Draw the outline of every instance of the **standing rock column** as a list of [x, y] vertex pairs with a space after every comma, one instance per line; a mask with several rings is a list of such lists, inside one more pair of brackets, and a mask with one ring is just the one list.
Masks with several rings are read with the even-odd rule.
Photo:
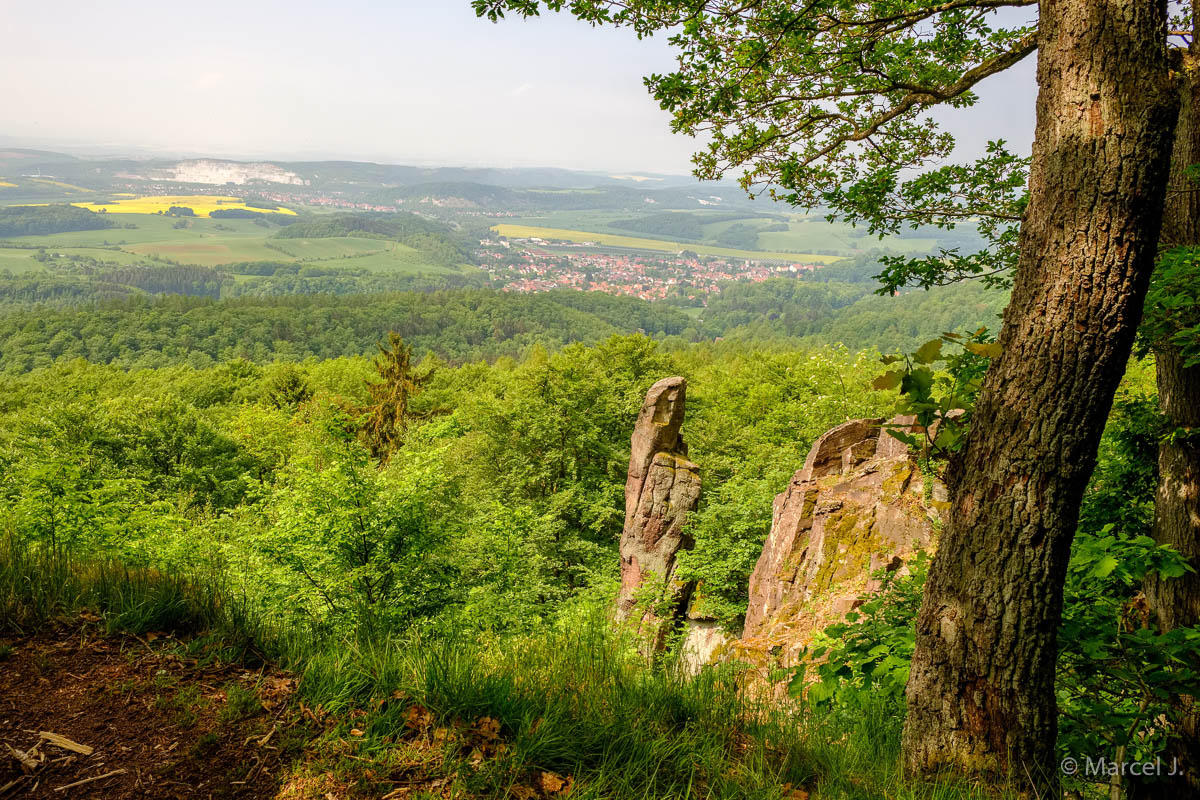
[[[674, 575], [676, 555], [681, 549], [690, 549], [693, 542], [684, 529], [687, 514], [695, 508], [700, 492], [699, 467], [687, 459], [687, 447], [680, 433], [685, 413], [686, 380], [681, 377], [670, 377], [659, 381], [651, 387], [641, 408], [631, 440], [631, 452], [625, 494], [626, 506], [625, 523], [620, 543], [621, 589], [617, 601], [617, 618], [629, 619], [638, 607], [638, 590], [648, 581], [662, 582], [665, 594], [662, 599], [670, 612], [660, 615], [653, 610], [644, 611], [639, 622], [644, 626], [680, 617], [686, 610], [692, 587], [677, 582]], [[656, 603], [659, 612], [663, 611], [664, 603]]]

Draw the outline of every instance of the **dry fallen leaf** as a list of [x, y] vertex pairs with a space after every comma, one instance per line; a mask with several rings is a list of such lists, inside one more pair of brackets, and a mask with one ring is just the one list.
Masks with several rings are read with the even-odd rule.
[[567, 782], [559, 776], [549, 772], [542, 772], [540, 779], [541, 788], [547, 794], [555, 794], [559, 793], [567, 786]]
[[501, 727], [499, 721], [489, 717], [484, 717], [477, 721], [475, 728], [476, 733], [482, 738], [489, 741], [498, 738]]
[[363, 731], [357, 728], [352, 728], [350, 731], [350, 735], [354, 737], [361, 737], [364, 735]]
[[537, 793], [535, 789], [521, 785], [518, 785], [511, 787], [510, 792], [519, 800], [532, 800], [537, 797]]
[[267, 679], [268, 685], [273, 689], [279, 691], [290, 691], [295, 685], [295, 679], [286, 677], [273, 676]]
[[405, 726], [414, 730], [424, 730], [432, 726], [433, 722], [433, 715], [426, 709], [418, 705], [410, 706], [406, 713]]

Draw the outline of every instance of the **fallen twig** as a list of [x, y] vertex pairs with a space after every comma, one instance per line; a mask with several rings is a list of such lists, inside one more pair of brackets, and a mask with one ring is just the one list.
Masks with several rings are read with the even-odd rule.
[[105, 773], [105, 774], [84, 779], [59, 787], [55, 787], [55, 791], [61, 791], [85, 784], [126, 773], [128, 771], [122, 768]]
[[16, 786], [22, 781], [26, 780], [29, 777], [22, 775], [0, 787], [0, 795], [3, 795]]

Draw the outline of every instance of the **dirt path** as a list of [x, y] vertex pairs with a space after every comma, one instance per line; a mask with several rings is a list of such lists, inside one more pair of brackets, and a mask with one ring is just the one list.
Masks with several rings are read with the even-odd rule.
[[0, 800], [15, 798], [106, 798], [255, 798], [275, 796], [291, 762], [301, 755], [311, 734], [288, 703], [295, 683], [286, 675], [268, 670], [260, 672], [179, 655], [178, 643], [166, 638], [102, 637], [94, 625], [85, 621], [9, 642], [9, 652], [0, 647]]

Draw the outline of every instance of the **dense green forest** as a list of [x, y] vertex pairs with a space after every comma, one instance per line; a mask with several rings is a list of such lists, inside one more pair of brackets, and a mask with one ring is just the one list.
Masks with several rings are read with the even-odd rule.
[[682, 240], [702, 240], [704, 235], [704, 225], [709, 222], [721, 221], [720, 218], [709, 218], [687, 213], [664, 212], [635, 218], [616, 220], [610, 223], [611, 227], [642, 233], [649, 233]]
[[680, 311], [624, 298], [589, 296], [561, 302], [558, 294], [516, 295], [484, 290], [463, 290], [332, 297], [323, 295], [244, 299], [216, 302], [194, 298], [173, 297], [155, 301], [135, 300], [103, 307], [52, 312], [23, 312], [0, 317], [0, 352], [6, 371], [24, 371], [66, 357], [130, 367], [188, 363], [199, 366], [240, 357], [262, 363], [281, 358], [333, 357], [368, 353], [389, 329], [400, 331], [417, 349], [431, 349], [455, 361], [516, 355], [533, 344], [556, 346], [575, 341], [595, 341], [619, 331], [642, 330], [661, 336], [681, 333], [690, 319]]
[[424, 253], [432, 258], [434, 263], [453, 265], [469, 262], [470, 258], [463, 247], [452, 235], [448, 226], [409, 213], [381, 214], [339, 213], [310, 220], [304, 219], [291, 221], [274, 236], [281, 239], [300, 238], [331, 238], [366, 234], [395, 240]]
[[[847, 415], [882, 412], [890, 401], [866, 385], [878, 368], [871, 359], [836, 350], [771, 354], [752, 350], [704, 347], [667, 355], [646, 337], [611, 337], [594, 346], [572, 345], [552, 354], [538, 346], [524, 359], [450, 367], [431, 360], [416, 369], [434, 374], [408, 409], [413, 418], [400, 449], [378, 470], [352, 432], [370, 404], [371, 361], [361, 357], [259, 366], [240, 360], [200, 369], [182, 366], [130, 371], [75, 361], [3, 381], [5, 503], [10, 521], [49, 544], [120, 556], [128, 563], [226, 572], [265, 609], [283, 609], [287, 598], [306, 598], [292, 609], [323, 626], [355, 626], [362, 610], [387, 616], [389, 630], [417, 623], [500, 631], [538, 627], [568, 605], [603, 596], [612, 587], [630, 428], [647, 385], [665, 373], [687, 373], [696, 385], [690, 421], [693, 453], [713, 479], [712, 502], [697, 519], [697, 575], [732, 608], [745, 603], [745, 580], [770, 520], [770, 501], [816, 435]], [[390, 589], [364, 609], [348, 569], [379, 570]], [[338, 537], [361, 535], [373, 540], [368, 563], [346, 564]], [[351, 499], [369, 518], [364, 529], [350, 516], [324, 514]]]
[[356, 233], [367, 233], [392, 238], [401, 238], [420, 233], [447, 233], [449, 229], [444, 225], [426, 220], [414, 214], [384, 214], [338, 213], [310, 220], [297, 220], [276, 235], [280, 238], [314, 238], [347, 236]]
[[261, 297], [320, 294], [337, 295], [366, 295], [379, 293], [487, 286], [486, 278], [476, 273], [434, 275], [399, 273], [381, 273], [362, 269], [331, 267], [321, 263], [281, 262], [235, 263], [218, 268], [186, 265], [142, 264], [127, 265], [101, 260], [67, 262], [65, 270], [54, 260], [50, 270], [13, 274], [0, 272], [0, 309], [10, 312], [27, 310], [35, 306], [43, 310], [71, 310], [122, 297], [176, 295], [218, 298]]
[[35, 235], [42, 235], [85, 230], [99, 230], [115, 227], [114, 223], [101, 214], [66, 204], [37, 207], [26, 206], [0, 207], [0, 237]]
[[[21, 372], [74, 357], [131, 368], [185, 363], [200, 366], [237, 357], [263, 364], [278, 359], [328, 358], [368, 353], [388, 330], [396, 330], [416, 347], [454, 362], [519, 355], [536, 343], [553, 347], [572, 342], [595, 342], [614, 333], [636, 332], [686, 342], [726, 338], [781, 344], [803, 340], [843, 344], [853, 350], [906, 348], [946, 330], [994, 326], [1005, 295], [973, 286], [907, 291], [901, 297], [877, 298], [866, 284], [812, 283], [780, 278], [756, 284], [732, 284], [697, 319], [672, 306], [603, 294], [559, 291], [527, 296], [472, 288], [446, 289], [444, 280], [419, 281], [381, 276], [273, 276], [251, 285], [253, 296], [217, 301], [210, 299], [222, 284], [218, 274], [202, 268], [104, 270], [86, 284], [89, 301], [128, 294], [119, 279], [131, 272], [144, 291], [173, 291], [194, 297], [135, 298], [57, 309], [19, 310], [0, 316], [0, 354], [5, 372]], [[53, 303], [79, 300], [77, 285], [66, 279], [23, 279], [2, 284], [11, 303]], [[366, 288], [410, 287], [423, 282], [427, 291], [359, 293]]]

